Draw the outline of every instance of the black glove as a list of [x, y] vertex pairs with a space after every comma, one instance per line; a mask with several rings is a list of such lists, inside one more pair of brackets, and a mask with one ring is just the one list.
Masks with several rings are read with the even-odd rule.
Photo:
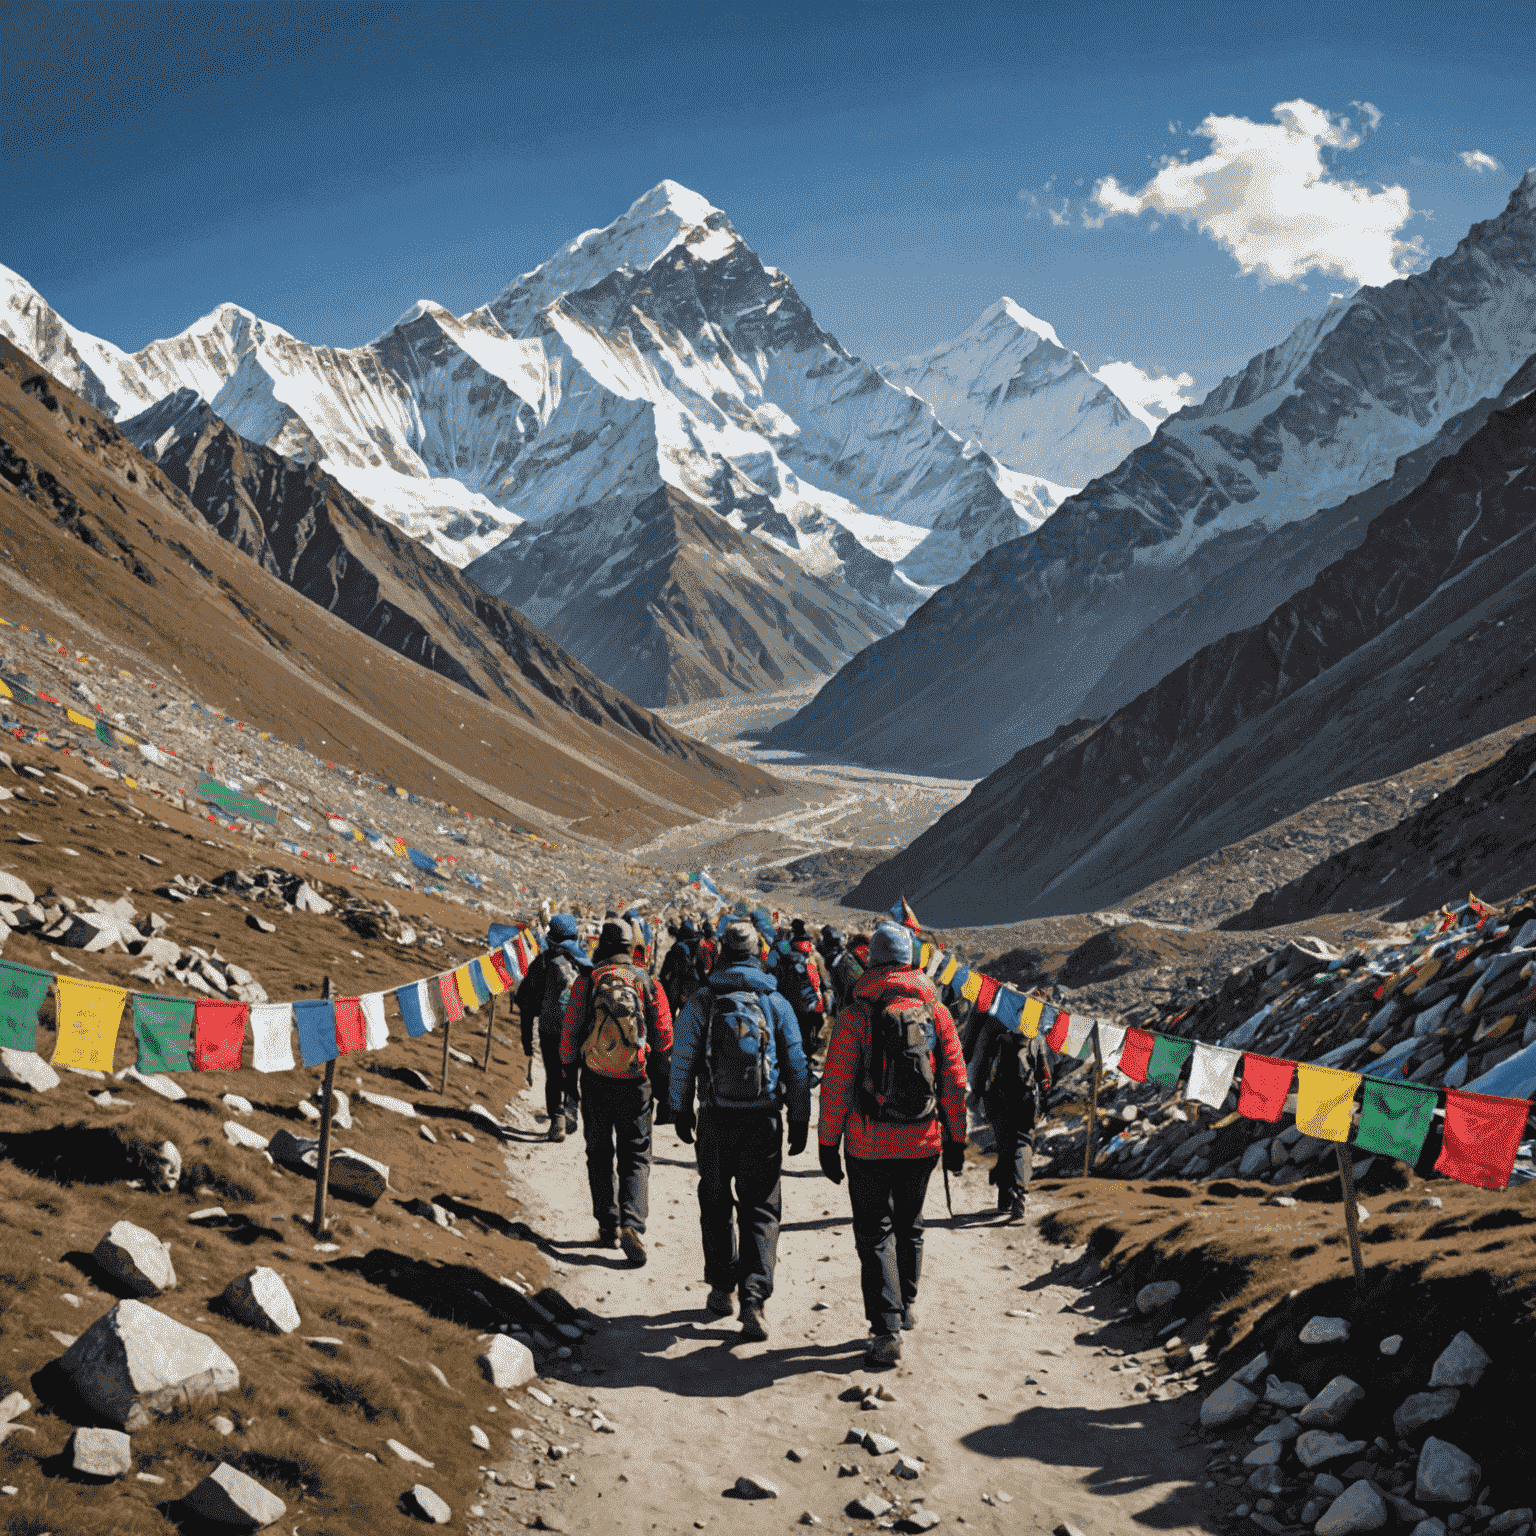
[[568, 1099], [573, 1102], [579, 1099], [580, 1093], [580, 1063], [573, 1063], [566, 1066], [564, 1070], [564, 1092]]
[[673, 1123], [679, 1141], [686, 1145], [694, 1144], [696, 1124], [696, 1113], [692, 1108], [675, 1110]]
[[943, 1146], [942, 1157], [944, 1172], [958, 1176], [963, 1173], [965, 1160], [965, 1143], [958, 1141], [946, 1141]]
[[803, 1152], [807, 1144], [809, 1127], [808, 1121], [801, 1121], [791, 1120], [788, 1124], [788, 1154], [793, 1157]]
[[825, 1176], [835, 1184], [841, 1184], [844, 1175], [841, 1158], [837, 1146], [819, 1145], [819, 1158], [821, 1170]]

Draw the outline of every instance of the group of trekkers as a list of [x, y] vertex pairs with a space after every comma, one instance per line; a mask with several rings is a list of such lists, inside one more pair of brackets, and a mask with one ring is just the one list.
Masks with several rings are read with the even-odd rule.
[[657, 974], [651, 926], [635, 910], [606, 916], [590, 954], [574, 916], [557, 912], [549, 918], [545, 945], [515, 994], [531, 1078], [535, 1042], [544, 1067], [549, 1140], [559, 1142], [576, 1129], [579, 1106], [598, 1247], [621, 1248], [634, 1266], [644, 1265], [652, 1125], [671, 1123], [680, 1142], [695, 1147], [707, 1310], [719, 1318], [738, 1313], [744, 1340], [765, 1340], [782, 1210], [781, 1179], [785, 1150], [798, 1157], [809, 1140], [812, 1088], [819, 1082], [818, 1151], [822, 1173], [836, 1185], [847, 1179], [869, 1341], [866, 1363], [892, 1366], [901, 1356], [901, 1333], [915, 1327], [923, 1242], [923, 1205], [935, 1167], [957, 1176], [964, 1170], [968, 1105], [991, 1123], [996, 1139], [997, 1212], [1009, 1221], [1023, 1220], [1033, 1154], [1033, 1127], [1050, 1080], [1045, 1049], [956, 999], [964, 1029], [918, 962], [920, 943], [912, 929], [889, 920], [847, 942], [828, 925], [813, 939], [802, 919], [776, 930], [764, 915], [677, 923]]

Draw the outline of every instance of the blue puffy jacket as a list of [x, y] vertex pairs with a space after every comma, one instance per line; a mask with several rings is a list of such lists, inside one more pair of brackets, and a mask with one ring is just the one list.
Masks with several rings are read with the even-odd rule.
[[705, 984], [694, 993], [675, 1022], [669, 1096], [675, 1113], [692, 1111], [696, 1088], [702, 1103], [709, 1103], [708, 1075], [704, 1070], [707, 1039], [705, 1002], [708, 995], [751, 990], [757, 993], [768, 1022], [771, 1052], [769, 1090], [784, 1102], [787, 1119], [792, 1122], [810, 1121], [810, 1082], [798, 1024], [792, 1008], [777, 992], [773, 978], [752, 961], [717, 967]]

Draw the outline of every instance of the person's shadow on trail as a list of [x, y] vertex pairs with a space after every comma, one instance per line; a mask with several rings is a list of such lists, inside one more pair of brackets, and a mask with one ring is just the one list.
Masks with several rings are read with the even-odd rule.
[[1198, 1483], [1205, 1475], [1199, 1464], [1203, 1449], [1189, 1440], [1199, 1414], [1195, 1397], [1166, 1402], [1146, 1401], [1099, 1409], [1034, 1406], [1019, 1411], [1010, 1421], [982, 1427], [962, 1436], [959, 1442], [974, 1453], [999, 1459], [1041, 1463], [1070, 1469], [1093, 1468], [1081, 1478], [1083, 1486], [1098, 1496], [1124, 1496], [1183, 1477], [1190, 1481], [1169, 1491], [1160, 1503], [1135, 1515], [1136, 1524], [1157, 1529], [1191, 1527], [1215, 1530], [1226, 1524]]

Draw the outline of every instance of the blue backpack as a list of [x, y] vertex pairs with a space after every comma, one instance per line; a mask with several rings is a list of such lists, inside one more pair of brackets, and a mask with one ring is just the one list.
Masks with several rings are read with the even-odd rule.
[[717, 992], [709, 988], [706, 1009], [707, 1025], [705, 1059], [711, 1097], [716, 1106], [730, 1108], [769, 1108], [777, 1101], [771, 1088], [774, 1060], [772, 1031], [761, 995], [751, 990]]

